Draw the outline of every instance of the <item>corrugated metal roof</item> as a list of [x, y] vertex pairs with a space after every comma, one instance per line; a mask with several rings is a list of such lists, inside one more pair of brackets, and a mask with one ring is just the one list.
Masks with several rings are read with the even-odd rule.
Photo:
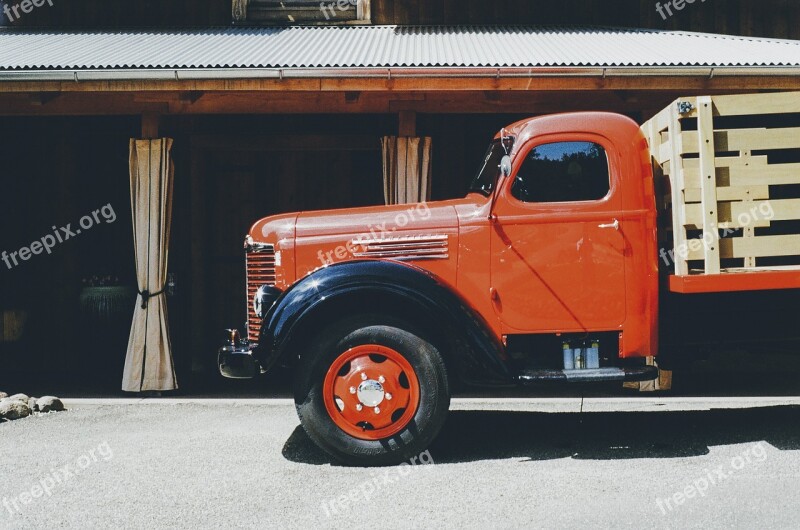
[[357, 26], [346, 27], [234, 28], [193, 30], [96, 32], [32, 32], [0, 31], [0, 70], [69, 69], [280, 68], [457, 68], [620, 67], [800, 67], [800, 41], [765, 39], [651, 30], [508, 27], [431, 27]]

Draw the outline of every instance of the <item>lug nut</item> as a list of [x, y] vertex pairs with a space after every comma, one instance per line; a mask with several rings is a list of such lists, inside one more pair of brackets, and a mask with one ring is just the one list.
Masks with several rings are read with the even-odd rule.
[[361, 374], [361, 379], [363, 380], [367, 380], [367, 376], [363, 371]]
[[385, 395], [385, 399], [387, 400], [391, 400], [393, 396], [391, 395], [393, 394], [387, 393]]
[[359, 403], [359, 404], [356, 405], [356, 410], [360, 412], [361, 410], [362, 412], [363, 406], [363, 405]]
[[356, 394], [357, 391], [356, 387], [352, 387], [352, 385], [349, 390], [351, 394]]
[[384, 383], [385, 381], [385, 380], [384, 376], [380, 375], [382, 376], [379, 376], [378, 380], [380, 383]]
[[380, 408], [376, 406], [374, 409], [375, 414], [379, 414], [380, 412]]

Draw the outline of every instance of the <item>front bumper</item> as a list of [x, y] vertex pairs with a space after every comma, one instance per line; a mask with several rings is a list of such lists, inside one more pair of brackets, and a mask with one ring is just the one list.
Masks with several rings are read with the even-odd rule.
[[249, 343], [227, 344], [221, 347], [218, 352], [218, 365], [220, 373], [223, 377], [234, 379], [252, 379], [261, 373], [261, 369], [259, 364], [254, 355], [254, 350], [258, 347], [257, 343]]

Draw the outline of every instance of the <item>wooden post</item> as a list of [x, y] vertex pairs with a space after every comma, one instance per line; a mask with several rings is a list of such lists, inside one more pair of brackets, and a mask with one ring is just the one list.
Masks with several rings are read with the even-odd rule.
[[670, 110], [669, 139], [672, 152], [670, 163], [670, 177], [672, 200], [673, 241], [675, 272], [677, 276], [688, 276], [688, 264], [686, 255], [688, 248], [686, 239], [685, 216], [685, 204], [683, 198], [685, 184], [683, 162], [682, 136], [679, 111], [676, 101]]
[[416, 111], [404, 110], [399, 112], [399, 136], [404, 137], [416, 137]]
[[155, 139], [159, 137], [159, 131], [160, 115], [153, 113], [142, 113], [142, 130], [141, 135], [142, 139]]
[[[753, 219], [753, 223], [742, 227], [742, 238], [751, 242], [755, 235], [755, 229], [758, 219]], [[742, 200], [748, 210], [751, 211], [752, 205], [754, 200], [758, 195], [757, 190], [749, 188]], [[749, 167], [752, 163], [751, 153], [750, 148], [740, 151], [740, 157], [744, 166]], [[756, 256], [749, 255], [744, 257], [744, 261], [743, 265], [745, 269], [755, 269], [757, 264]], [[765, 194], [758, 197], [765, 197], [769, 202], [769, 189], [767, 186]], [[738, 221], [738, 216], [732, 215], [732, 224]]]
[[721, 269], [720, 260], [716, 171], [715, 160], [716, 152], [715, 148], [713, 114], [713, 104], [710, 96], [697, 97], [699, 156], [701, 184], [701, 206], [703, 210], [703, 245], [705, 266], [704, 270], [705, 274], [719, 274]]

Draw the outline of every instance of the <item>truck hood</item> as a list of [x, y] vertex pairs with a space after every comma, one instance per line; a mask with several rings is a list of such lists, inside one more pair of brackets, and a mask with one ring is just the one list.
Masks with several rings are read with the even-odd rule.
[[451, 229], [458, 229], [458, 219], [456, 205], [462, 201], [444, 201], [440, 202], [398, 205], [309, 212], [298, 214], [296, 225], [296, 234], [297, 238], [320, 236], [349, 235], [362, 235], [366, 237], [387, 237], [394, 233], [404, 231], [416, 231]]

